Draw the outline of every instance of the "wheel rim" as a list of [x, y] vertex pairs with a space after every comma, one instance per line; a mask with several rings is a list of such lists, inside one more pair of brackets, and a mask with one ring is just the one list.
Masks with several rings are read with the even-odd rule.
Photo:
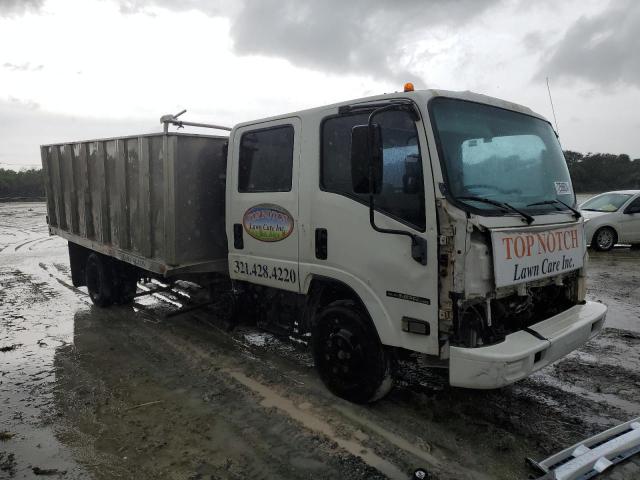
[[598, 232], [597, 243], [600, 249], [608, 249], [612, 247], [614, 240], [613, 236], [613, 232], [607, 229], [602, 231]]
[[324, 358], [333, 377], [340, 382], [350, 383], [355, 379], [362, 375], [363, 363], [363, 351], [362, 346], [355, 335], [350, 331], [344, 328], [336, 328], [328, 337], [325, 342], [325, 351]]

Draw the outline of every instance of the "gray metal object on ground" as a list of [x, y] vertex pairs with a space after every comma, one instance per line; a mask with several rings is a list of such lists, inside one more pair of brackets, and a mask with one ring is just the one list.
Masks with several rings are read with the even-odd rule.
[[527, 459], [530, 463], [545, 474], [537, 480], [587, 480], [596, 476], [612, 466], [626, 459], [640, 451], [640, 416], [623, 424], [612, 428], [574, 445], [540, 462]]

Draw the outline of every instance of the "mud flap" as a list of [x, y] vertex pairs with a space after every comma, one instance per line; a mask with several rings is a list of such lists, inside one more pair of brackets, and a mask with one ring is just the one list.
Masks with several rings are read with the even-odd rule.
[[74, 287], [86, 286], [85, 272], [85, 268], [88, 256], [93, 252], [85, 248], [72, 242], [68, 242], [68, 247], [70, 264], [72, 281]]
[[529, 459], [526, 461], [544, 475], [537, 480], [585, 480], [593, 478], [612, 466], [640, 452], [640, 416], [574, 445], [540, 462]]

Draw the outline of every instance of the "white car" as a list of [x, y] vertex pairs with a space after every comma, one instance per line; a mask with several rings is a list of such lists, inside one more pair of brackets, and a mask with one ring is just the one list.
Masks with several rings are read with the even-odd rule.
[[586, 221], [585, 230], [586, 239], [595, 250], [608, 251], [617, 243], [640, 244], [640, 190], [623, 190], [603, 193], [593, 197], [580, 205], [580, 210]]

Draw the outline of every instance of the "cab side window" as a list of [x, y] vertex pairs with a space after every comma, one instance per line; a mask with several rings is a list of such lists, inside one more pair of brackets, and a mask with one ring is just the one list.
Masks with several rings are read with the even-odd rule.
[[294, 141], [294, 128], [290, 124], [276, 127], [245, 132], [241, 137], [239, 154], [238, 191], [242, 193], [257, 192], [286, 192], [291, 191]]
[[[424, 196], [424, 184], [421, 154], [418, 142], [418, 135], [414, 120], [406, 111], [386, 111], [377, 116], [375, 122], [381, 124], [383, 148], [383, 168], [382, 191], [375, 196], [374, 202], [376, 209], [423, 232], [426, 227]], [[368, 119], [368, 113], [350, 115], [343, 115], [326, 119], [322, 126], [322, 150], [320, 186], [323, 190], [349, 197], [364, 204], [368, 204], [368, 195], [356, 194], [352, 188], [350, 155], [351, 145], [351, 131], [354, 126], [366, 124]]]
[[625, 210], [628, 213], [640, 213], [640, 196], [639, 196], [629, 204]]

